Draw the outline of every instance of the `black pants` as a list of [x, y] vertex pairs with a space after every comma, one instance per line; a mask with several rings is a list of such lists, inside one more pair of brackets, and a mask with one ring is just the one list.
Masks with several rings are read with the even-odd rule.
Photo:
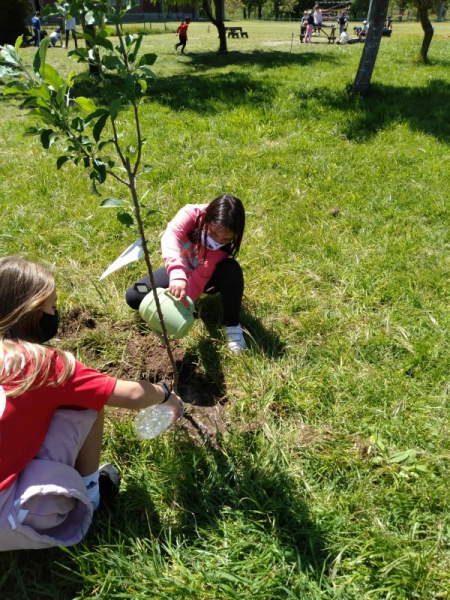
[[72, 36], [74, 40], [74, 44], [76, 49], [77, 47], [77, 38], [75, 30], [71, 29], [66, 29], [65, 32], [65, 44], [67, 49], [68, 47], [69, 36], [70, 32], [72, 32]]
[[[238, 262], [232, 258], [228, 258], [218, 263], [212, 276], [205, 288], [205, 293], [209, 294], [216, 293], [220, 293], [223, 302], [224, 314], [223, 324], [226, 326], [236, 326], [239, 322], [239, 316], [244, 288], [244, 282], [242, 269]], [[135, 290], [133, 286], [126, 291], [126, 302], [133, 309], [138, 310], [141, 302], [145, 295]], [[169, 275], [164, 267], [154, 271], [155, 285], [165, 289], [169, 288]], [[151, 288], [149, 275], [147, 275], [138, 281], [138, 283], [145, 283]]]
[[178, 46], [182, 46], [181, 51], [183, 53], [187, 42], [187, 38], [185, 36], [179, 35], [179, 40], [180, 40], [178, 44], [176, 44], [176, 48], [177, 50]]

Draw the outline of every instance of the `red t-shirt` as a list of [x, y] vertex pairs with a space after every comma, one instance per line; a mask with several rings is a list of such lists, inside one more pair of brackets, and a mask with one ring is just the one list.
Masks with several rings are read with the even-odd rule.
[[177, 32], [179, 35], [187, 38], [187, 31], [189, 23], [184, 22], [178, 27]]
[[38, 388], [30, 389], [16, 397], [6, 396], [4, 392], [12, 388], [11, 384], [0, 386], [0, 492], [9, 487], [28, 463], [35, 457], [42, 445], [54, 414], [59, 407], [101, 410], [114, 390], [116, 379], [100, 373], [76, 361], [75, 373], [59, 386], [48, 385], [62, 370], [62, 362], [59, 356], [53, 351], [51, 361], [51, 367], [48, 382]]

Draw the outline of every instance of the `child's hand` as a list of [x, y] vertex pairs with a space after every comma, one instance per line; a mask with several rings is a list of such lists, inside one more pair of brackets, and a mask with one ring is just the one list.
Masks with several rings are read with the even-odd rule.
[[170, 282], [169, 287], [169, 291], [173, 296], [181, 301], [186, 298], [186, 290], [187, 284], [186, 280], [175, 279]]
[[173, 413], [173, 417], [172, 424], [176, 421], [182, 416], [183, 412], [183, 405], [180, 397], [173, 392], [172, 392], [170, 397], [164, 405], [168, 406], [172, 409]]

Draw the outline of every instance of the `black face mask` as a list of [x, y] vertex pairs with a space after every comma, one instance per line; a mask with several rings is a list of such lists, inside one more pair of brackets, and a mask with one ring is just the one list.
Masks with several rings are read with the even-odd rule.
[[53, 338], [57, 334], [58, 326], [58, 312], [56, 309], [54, 315], [52, 315], [44, 312], [39, 322], [39, 326], [41, 335], [39, 342], [42, 343], [46, 342]]

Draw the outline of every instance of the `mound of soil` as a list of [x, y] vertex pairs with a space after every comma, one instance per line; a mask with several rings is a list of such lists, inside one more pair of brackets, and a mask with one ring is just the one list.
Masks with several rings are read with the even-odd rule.
[[[208, 442], [215, 444], [218, 432], [223, 433], [226, 429], [224, 418], [224, 411], [228, 402], [223, 393], [222, 386], [217, 381], [213, 381], [198, 370], [197, 364], [187, 357], [183, 348], [177, 345], [175, 340], [172, 344], [172, 351], [176, 362], [179, 375], [178, 391], [185, 405], [185, 414], [180, 425], [187, 430], [190, 436], [199, 443]], [[164, 346], [153, 333], [135, 327], [127, 332], [126, 348], [123, 354], [127, 359], [112, 364], [108, 363], [105, 367], [99, 366], [99, 352], [95, 345], [83, 346], [83, 353], [86, 357], [87, 364], [117, 378], [132, 380], [140, 379], [152, 382], [164, 380], [169, 384], [173, 382], [173, 369]], [[81, 307], [75, 307], [65, 318], [60, 327], [61, 336], [64, 340], [64, 346], [69, 349], [75, 347], [86, 334], [86, 330], [95, 330], [107, 334], [111, 326], [101, 320], [96, 320]], [[121, 418], [127, 411], [114, 411], [114, 418]]]

